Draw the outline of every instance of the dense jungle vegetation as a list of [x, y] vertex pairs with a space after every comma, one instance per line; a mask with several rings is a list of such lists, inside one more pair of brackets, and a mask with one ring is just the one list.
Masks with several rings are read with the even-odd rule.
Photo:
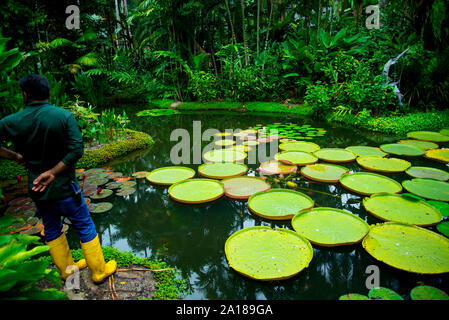
[[[421, 0], [373, 1], [351, 0], [192, 0], [188, 1], [148, 0], [116, 0], [74, 1], [80, 11], [80, 28], [68, 29], [65, 21], [70, 18], [65, 2], [26, 0], [20, 2], [9, 0], [0, 5], [0, 27], [1, 117], [23, 107], [17, 80], [27, 73], [45, 74], [52, 83], [52, 102], [58, 105], [67, 105], [78, 99], [99, 107], [107, 107], [113, 103], [144, 103], [156, 99], [169, 99], [181, 101], [275, 101], [311, 105], [314, 116], [323, 118], [332, 113], [374, 117], [444, 109], [448, 106], [449, 84], [449, 52], [447, 47], [449, 36], [448, 0]], [[382, 72], [388, 61], [406, 51], [390, 69], [388, 77]], [[372, 5], [378, 6], [379, 28], [372, 27], [376, 12]], [[401, 94], [401, 100], [395, 93], [394, 83]]]

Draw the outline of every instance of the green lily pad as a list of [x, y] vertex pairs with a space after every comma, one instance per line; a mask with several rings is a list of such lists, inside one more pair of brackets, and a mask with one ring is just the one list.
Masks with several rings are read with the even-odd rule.
[[401, 184], [394, 180], [389, 178], [382, 175], [372, 173], [362, 172], [355, 172], [357, 173], [347, 174], [343, 175], [340, 179], [340, 182], [342, 186], [351, 191], [360, 194], [369, 196], [376, 193], [398, 193], [402, 191], [402, 187]]
[[213, 150], [206, 152], [203, 156], [203, 157], [205, 161], [214, 162], [237, 162], [242, 161], [247, 157], [246, 153], [230, 149], [222, 149], [218, 150]]
[[346, 148], [344, 148], [358, 155], [356, 156], [372, 156], [383, 157], [387, 155], [388, 154], [384, 152], [378, 148], [374, 147], [366, 146], [351, 146]]
[[264, 226], [256, 226], [243, 229], [234, 233], [226, 240], [225, 247], [225, 252], [226, 258], [230, 267], [239, 273], [250, 278], [258, 280], [281, 280], [293, 277], [307, 267], [312, 259], [313, 255], [313, 250], [308, 240], [303, 237], [294, 231], [280, 228], [276, 229], [272, 229]]
[[289, 174], [293, 172], [296, 172], [297, 168], [297, 167], [293, 165], [289, 165], [276, 160], [270, 160], [272, 161], [262, 162], [259, 168], [262, 173], [271, 175], [282, 174]]
[[118, 196], [128, 196], [134, 194], [136, 191], [136, 189], [132, 187], [126, 187], [118, 190], [116, 194]]
[[108, 178], [86, 178], [85, 182], [83, 183], [90, 185], [92, 185], [101, 186], [106, 184], [110, 181], [109, 180]]
[[285, 189], [271, 189], [265, 192], [259, 192], [251, 196], [248, 200], [248, 206], [251, 212], [266, 219], [277, 220], [289, 220], [300, 211], [313, 208], [314, 202], [311, 198], [304, 194], [297, 191]]
[[449, 149], [445, 148], [441, 148], [443, 149], [437, 149], [427, 150], [425, 156], [425, 157], [430, 159], [435, 160], [442, 162], [448, 163], [449, 161]]
[[154, 184], [167, 186], [185, 180], [190, 179], [194, 177], [196, 173], [193, 169], [187, 167], [175, 166], [171, 166], [169, 167], [164, 167], [156, 169], [147, 174], [146, 179], [150, 182]]
[[410, 296], [412, 300], [449, 300], [449, 295], [445, 292], [444, 291], [434, 287], [430, 286], [422, 285], [423, 286], [418, 286], [412, 289], [410, 293]]
[[256, 146], [260, 144], [260, 142], [259, 141], [251, 140], [247, 140], [249, 141], [244, 141], [242, 144], [245, 146]]
[[409, 176], [416, 178], [428, 178], [443, 181], [448, 181], [449, 179], [449, 172], [447, 172], [443, 170], [438, 169], [429, 167], [420, 167], [414, 166], [412, 167], [411, 167], [405, 171]]
[[248, 168], [245, 164], [239, 163], [222, 163], [212, 162], [210, 163], [203, 164], [198, 167], [198, 173], [202, 176], [207, 178], [218, 179], [223, 179], [237, 176], [241, 176], [247, 172]]
[[102, 189], [100, 193], [95, 192], [94, 194], [90, 195], [90, 198], [93, 199], [103, 199], [108, 197], [112, 195], [113, 194], [113, 190], [107, 189]]
[[399, 294], [392, 290], [388, 288], [380, 287], [376, 287], [371, 289], [368, 293], [368, 297], [371, 299], [376, 300], [404, 300]]
[[372, 171], [382, 172], [389, 173], [397, 173], [402, 172], [411, 167], [411, 163], [407, 161], [401, 159], [391, 158], [384, 158], [373, 156], [361, 156], [356, 159], [357, 163], [363, 168]]
[[168, 192], [171, 198], [179, 202], [190, 204], [196, 204], [208, 202], [215, 200], [219, 198], [224, 195], [225, 191], [222, 183], [216, 180], [210, 179], [191, 179], [179, 182], [178, 182], [169, 187]]
[[442, 135], [449, 136], [449, 128], [445, 128], [440, 131], [440, 132]]
[[362, 245], [367, 252], [376, 259], [381, 261], [393, 267], [410, 272], [421, 274], [439, 274], [449, 272], [449, 239], [427, 229], [411, 225], [393, 222], [388, 222], [369, 227], [371, 228], [367, 235], [362, 241]]
[[318, 162], [318, 158], [315, 156], [309, 153], [298, 151], [284, 151], [279, 153], [275, 154], [274, 158], [277, 160], [287, 164], [303, 166], [313, 164], [317, 162]]
[[236, 142], [234, 140], [226, 139], [221, 139], [223, 140], [219, 140], [215, 141], [215, 145], [219, 146], [223, 146], [225, 147], [234, 145]]
[[414, 146], [422, 149], [425, 150], [435, 149], [439, 147], [438, 145], [432, 142], [417, 140], [401, 140], [396, 143], [401, 144], [406, 144]]
[[311, 180], [328, 183], [338, 183], [343, 174], [348, 173], [349, 169], [345, 167], [331, 164], [315, 164], [313, 165], [309, 165], [301, 168], [301, 174], [305, 177]]
[[258, 177], [243, 176], [239, 177], [234, 177], [223, 180], [222, 181], [225, 191], [226, 196], [236, 199], [247, 199], [255, 193], [260, 192], [268, 191], [271, 187], [266, 181]]
[[90, 203], [88, 206], [90, 212], [93, 213], [103, 213], [108, 211], [112, 209], [113, 207], [112, 203], [104, 202], [100, 202], [102, 203]]
[[300, 151], [305, 152], [312, 153], [320, 149], [320, 146], [314, 143], [302, 141], [296, 141], [294, 142], [289, 142], [283, 143], [279, 145], [279, 149], [282, 151]]
[[381, 150], [390, 154], [401, 156], [421, 156], [425, 154], [425, 150], [422, 149], [408, 144], [385, 144], [380, 146]]
[[447, 136], [437, 132], [425, 131], [416, 131], [414, 132], [409, 132], [407, 135], [408, 139], [409, 138], [426, 141], [435, 142], [449, 142], [449, 136]]
[[122, 183], [120, 182], [119, 182], [114, 181], [110, 182], [105, 185], [106, 187], [106, 188], [114, 190], [112, 189], [118, 189], [122, 187]]
[[421, 226], [428, 226], [437, 224], [443, 219], [442, 214], [436, 209], [425, 201], [417, 200], [410, 197], [399, 194], [375, 194], [368, 198], [364, 198], [363, 203], [366, 210], [373, 215], [382, 220], [404, 223]]
[[415, 179], [403, 181], [402, 184], [405, 189], [409, 192], [416, 195], [430, 200], [445, 201], [449, 201], [449, 183], [436, 180], [432, 179], [419, 178], [415, 178]]
[[357, 154], [351, 151], [345, 149], [333, 148], [325, 148], [314, 152], [313, 154], [319, 158], [319, 159], [327, 162], [336, 163], [348, 163], [353, 161], [357, 158]]
[[145, 176], [147, 176], [149, 172], [145, 171], [138, 171], [140, 172], [136, 172], [131, 175], [137, 179], [143, 179], [147, 177]]
[[436, 227], [438, 231], [447, 237], [449, 237], [449, 221], [447, 221], [439, 223]]
[[430, 200], [426, 202], [431, 205], [441, 212], [441, 214], [445, 217], [449, 217], [449, 204], [444, 202], [432, 200]]
[[120, 182], [121, 184], [121, 188], [131, 188], [136, 186], [137, 185], [136, 181], [133, 181], [130, 180], [126, 181]]
[[338, 209], [321, 207], [299, 212], [292, 219], [292, 226], [294, 230], [309, 240], [312, 244], [316, 244], [329, 247], [341, 245], [348, 245], [357, 243], [361, 241], [369, 231], [369, 225], [363, 220], [357, 216], [349, 212]]
[[349, 294], [345, 294], [339, 297], [339, 300], [370, 300], [367, 296], [355, 293], [347, 293]]

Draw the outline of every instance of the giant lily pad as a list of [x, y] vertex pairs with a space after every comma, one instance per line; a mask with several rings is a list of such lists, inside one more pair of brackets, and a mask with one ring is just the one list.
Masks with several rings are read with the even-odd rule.
[[415, 178], [415, 179], [403, 181], [402, 184], [405, 189], [409, 192], [416, 195], [430, 200], [445, 201], [449, 201], [449, 183], [436, 180], [432, 179], [419, 178]]
[[402, 187], [401, 184], [390, 178], [378, 174], [363, 172], [355, 172], [357, 173], [347, 174], [343, 175], [340, 179], [342, 186], [351, 191], [359, 194], [366, 195], [371, 195], [377, 193], [398, 193], [402, 191]]
[[383, 157], [387, 155], [388, 154], [380, 150], [380, 148], [373, 147], [367, 146], [351, 146], [346, 148], [346, 150], [348, 150], [354, 153], [358, 156], [372, 156]]
[[409, 138], [426, 141], [435, 142], [449, 142], [449, 136], [447, 136], [437, 132], [425, 131], [416, 131], [414, 132], [409, 132], [407, 135], [408, 139]]
[[266, 181], [258, 177], [243, 176], [239, 177], [235, 177], [222, 180], [224, 187], [226, 196], [236, 199], [247, 199], [254, 194], [258, 192], [263, 192], [268, 190], [272, 187]]
[[270, 160], [272, 161], [263, 162], [260, 166], [259, 168], [262, 173], [271, 175], [280, 174], [289, 174], [297, 171], [297, 166], [285, 164], [276, 160]]
[[388, 288], [380, 287], [374, 287], [368, 292], [368, 296], [370, 299], [377, 300], [404, 300], [399, 294], [392, 290]]
[[376, 259], [381, 261], [393, 267], [410, 272], [422, 274], [439, 274], [449, 272], [449, 239], [427, 229], [411, 225], [393, 222], [389, 222], [370, 227], [370, 231], [363, 240], [362, 244], [366, 251]]
[[436, 227], [438, 231], [447, 237], [449, 237], [449, 221], [447, 221], [439, 223]]
[[297, 191], [285, 189], [272, 189], [265, 192], [260, 192], [252, 195], [248, 201], [248, 207], [253, 213], [267, 219], [276, 220], [286, 220], [291, 219], [294, 215], [303, 210], [310, 209], [314, 206], [314, 201], [306, 195]]
[[427, 201], [427, 203], [431, 205], [435, 208], [440, 211], [441, 214], [445, 217], [449, 217], [449, 204], [444, 202], [432, 200]]
[[445, 148], [440, 148], [442, 149], [434, 149], [426, 151], [425, 157], [430, 159], [437, 160], [439, 161], [448, 163], [449, 161], [449, 149]]
[[234, 145], [236, 142], [234, 140], [228, 139], [222, 139], [215, 141], [215, 145], [219, 146], [223, 146], [226, 147]]
[[320, 146], [314, 143], [302, 141], [294, 141], [296, 142], [291, 142], [281, 143], [278, 148], [282, 151], [300, 151], [305, 152], [312, 153], [320, 149]]
[[178, 182], [189, 179], [194, 177], [196, 173], [193, 169], [186, 167], [174, 166], [169, 167], [165, 167], [156, 169], [147, 174], [146, 179], [150, 182], [154, 184], [161, 185], [171, 185]]
[[294, 230], [306, 238], [312, 243], [324, 246], [329, 246], [348, 245], [360, 242], [369, 230], [369, 225], [363, 220], [357, 216], [349, 212], [337, 209], [320, 207], [305, 211], [300, 212], [294, 216], [291, 222]]
[[107, 189], [102, 189], [99, 193], [98, 191], [91, 195], [90, 196], [91, 199], [103, 199], [108, 197], [112, 195], [113, 194], [113, 190]]
[[347, 293], [349, 294], [345, 294], [339, 297], [339, 300], [371, 300], [365, 295], [354, 293]]
[[307, 178], [311, 180], [328, 183], [338, 183], [342, 175], [349, 172], [349, 169], [345, 168], [346, 167], [330, 164], [315, 164], [306, 166], [301, 169], [301, 174]]
[[245, 174], [249, 168], [245, 164], [239, 163], [224, 163], [212, 162], [203, 164], [198, 167], [198, 173], [202, 176], [207, 178], [218, 179], [223, 179], [231, 177], [239, 176]]
[[401, 144], [406, 144], [414, 146], [422, 149], [425, 150], [435, 149], [439, 147], [438, 145], [432, 142], [417, 140], [401, 140], [396, 143]]
[[190, 204], [196, 204], [208, 202], [215, 200], [223, 196], [224, 192], [224, 188], [222, 183], [216, 180], [210, 179], [191, 179], [179, 182], [178, 182], [169, 187], [168, 192], [171, 198], [179, 202]]
[[397, 173], [402, 172], [411, 167], [411, 163], [407, 161], [401, 159], [391, 158], [384, 158], [373, 156], [364, 156], [356, 158], [356, 160], [359, 165], [365, 169], [372, 171], [384, 172], [389, 173]]
[[218, 150], [213, 150], [206, 152], [203, 156], [206, 161], [213, 162], [236, 162], [244, 160], [247, 156], [247, 154], [246, 153], [235, 150], [229, 149], [220, 149]]
[[285, 229], [273, 229], [263, 226], [256, 226], [243, 229], [234, 233], [226, 240], [225, 247], [225, 252], [228, 263], [230, 267], [239, 273], [250, 278], [258, 280], [280, 280], [292, 277], [308, 266], [313, 256], [313, 250], [309, 241], [294, 231]]
[[353, 161], [357, 158], [357, 154], [351, 151], [345, 149], [333, 148], [325, 148], [314, 152], [313, 154], [319, 158], [319, 159], [327, 162], [338, 163], [348, 163]]
[[442, 219], [442, 215], [439, 211], [429, 204], [423, 201], [412, 198], [408, 196], [395, 194], [375, 194], [368, 198], [363, 199], [363, 205], [368, 212], [380, 219], [387, 221], [406, 223], [421, 226], [428, 226], [438, 224]]
[[410, 295], [411, 299], [414, 300], [449, 300], [449, 295], [445, 292], [437, 288], [430, 286], [423, 285], [415, 287], [411, 290]]
[[380, 146], [381, 150], [390, 154], [401, 156], [420, 156], [425, 154], [424, 150], [415, 146], [407, 144], [385, 144]]
[[318, 158], [310, 153], [298, 151], [284, 151], [279, 153], [278, 153], [273, 157], [277, 160], [287, 164], [303, 166], [313, 164], [317, 162]]
[[440, 132], [442, 135], [449, 136], [449, 128], [445, 128], [441, 130], [440, 131]]
[[415, 166], [411, 167], [405, 171], [409, 176], [416, 178], [428, 178], [443, 181], [448, 181], [449, 179], [449, 173], [443, 170], [438, 169], [429, 167], [420, 167]]

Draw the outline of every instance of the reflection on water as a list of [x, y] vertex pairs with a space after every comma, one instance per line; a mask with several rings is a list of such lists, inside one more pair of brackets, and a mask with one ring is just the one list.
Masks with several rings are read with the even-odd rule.
[[[343, 247], [327, 248], [314, 245], [314, 256], [308, 268], [291, 279], [272, 282], [262, 282], [249, 279], [228, 268], [224, 251], [225, 240], [234, 232], [243, 228], [259, 225], [292, 229], [290, 222], [272, 222], [254, 215], [248, 210], [247, 203], [226, 198], [200, 206], [189, 206], [176, 203], [170, 199], [166, 188], [151, 185], [141, 178], [136, 186], [137, 192], [131, 196], [108, 199], [115, 207], [110, 211], [93, 217], [103, 245], [131, 252], [142, 257], [160, 258], [179, 268], [183, 277], [191, 284], [192, 293], [186, 299], [337, 299], [340, 295], [351, 292], [366, 294], [365, 280], [370, 275], [365, 272], [369, 265], [377, 265], [380, 269], [380, 285], [391, 288], [407, 298], [410, 291], [419, 281], [444, 289], [449, 288], [448, 276], [421, 276], [394, 269], [374, 259], [362, 248], [361, 244]], [[150, 171], [157, 168], [170, 165], [170, 149], [178, 142], [170, 142], [170, 134], [173, 129], [184, 128], [191, 132], [193, 120], [201, 120], [203, 130], [214, 127], [220, 130], [249, 127], [260, 123], [265, 124], [284, 121], [323, 127], [323, 124], [312, 123], [308, 120], [238, 115], [204, 115], [200, 114], [152, 118], [132, 118], [132, 128], [152, 134], [156, 143], [151, 149], [137, 152], [110, 164], [114, 170], [129, 175], [137, 171]], [[304, 192], [315, 200], [317, 206], [335, 207], [353, 212], [370, 224], [382, 222], [366, 213], [361, 205], [362, 198], [345, 190], [340, 186], [307, 181], [299, 174], [295, 181], [298, 185], [298, 191]], [[323, 147], [344, 147], [354, 145], [367, 145], [374, 146], [395, 141], [397, 137], [385, 137], [378, 135], [368, 135], [340, 128], [327, 128], [327, 135], [312, 141]], [[445, 165], [422, 158], [409, 160], [415, 165], [428, 165], [448, 170]], [[79, 248], [79, 241], [74, 230], [68, 230], [72, 248]], [[399, 182], [409, 178], [406, 174], [390, 175]], [[362, 171], [354, 162], [346, 166], [352, 171]], [[251, 165], [248, 175], [256, 175], [256, 165]], [[199, 165], [186, 165], [195, 169]], [[209, 142], [202, 142], [204, 147]]]

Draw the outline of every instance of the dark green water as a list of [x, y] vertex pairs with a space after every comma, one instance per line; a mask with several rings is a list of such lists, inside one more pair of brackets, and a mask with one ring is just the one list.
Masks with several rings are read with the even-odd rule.
[[[125, 198], [114, 196], [105, 200], [114, 203], [114, 208], [107, 213], [94, 215], [94, 220], [103, 245], [113, 247], [123, 251], [130, 251], [139, 256], [160, 258], [177, 267], [190, 285], [192, 293], [186, 299], [336, 299], [343, 294], [353, 292], [367, 295], [366, 280], [371, 273], [366, 273], [367, 266], [374, 265], [380, 268], [380, 286], [389, 287], [408, 299], [410, 290], [421, 282], [445, 290], [449, 289], [449, 277], [416, 275], [395, 269], [372, 258], [360, 244], [333, 248], [314, 246], [313, 258], [309, 266], [293, 278], [281, 281], [261, 282], [244, 277], [228, 267], [224, 251], [225, 240], [233, 233], [242, 228], [259, 225], [292, 229], [291, 223], [273, 223], [250, 213], [246, 202], [235, 201], [224, 197], [210, 204], [199, 206], [189, 206], [176, 203], [170, 199], [166, 188], [152, 186], [144, 179], [138, 179], [137, 193]], [[347, 129], [326, 127], [322, 124], [303, 119], [224, 114], [207, 114], [181, 115], [153, 118], [142, 118], [132, 117], [131, 128], [151, 134], [157, 143], [151, 149], [138, 152], [112, 163], [110, 167], [127, 175], [137, 171], [150, 171], [157, 168], [171, 165], [170, 150], [178, 142], [170, 142], [170, 133], [177, 128], [184, 128], [192, 132], [192, 121], [201, 121], [202, 129], [215, 128], [221, 130], [239, 128], [245, 129], [260, 123], [291, 122], [310, 125], [328, 130], [326, 136], [309, 140], [323, 147], [345, 147], [353, 145], [377, 146], [405, 137], [389, 137], [363, 133]], [[333, 207], [350, 211], [358, 215], [370, 224], [382, 222], [365, 212], [360, 202], [362, 198], [336, 185], [307, 182], [299, 173], [295, 181], [301, 189], [297, 189], [311, 196], [318, 206]], [[448, 170], [444, 164], [421, 158], [408, 160], [414, 165], [425, 165]], [[76, 233], [70, 228], [69, 237], [73, 249], [79, 247]], [[405, 174], [389, 176], [400, 182], [410, 178]], [[251, 165], [247, 175], [257, 175], [257, 165]], [[355, 172], [362, 170], [354, 163], [346, 166]], [[186, 165], [196, 169], [199, 165]]]

